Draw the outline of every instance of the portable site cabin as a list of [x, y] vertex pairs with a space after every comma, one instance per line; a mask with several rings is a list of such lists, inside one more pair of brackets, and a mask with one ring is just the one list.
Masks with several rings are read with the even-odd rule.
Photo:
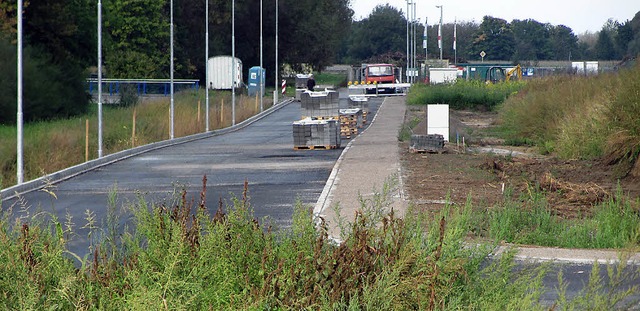
[[[242, 73], [242, 61], [238, 58], [234, 58], [230, 56], [215, 56], [208, 59], [208, 72], [207, 87], [210, 89], [217, 89], [230, 90], [233, 86], [232, 81], [235, 81], [235, 88], [239, 88], [243, 86]], [[235, 66], [235, 79], [232, 78], [233, 70], [233, 66]]]

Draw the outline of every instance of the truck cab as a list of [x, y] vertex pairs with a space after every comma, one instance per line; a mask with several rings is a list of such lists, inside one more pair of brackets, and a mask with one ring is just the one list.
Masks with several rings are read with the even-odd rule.
[[365, 80], [364, 82], [368, 84], [379, 83], [377, 84], [384, 83], [395, 83], [394, 66], [390, 64], [367, 64], [364, 69], [364, 74]]

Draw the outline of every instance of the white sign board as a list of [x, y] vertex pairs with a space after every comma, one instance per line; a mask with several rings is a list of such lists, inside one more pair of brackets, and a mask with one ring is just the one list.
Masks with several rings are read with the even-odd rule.
[[439, 134], [444, 136], [444, 141], [449, 141], [449, 105], [439, 104], [432, 105], [427, 105], [427, 134]]

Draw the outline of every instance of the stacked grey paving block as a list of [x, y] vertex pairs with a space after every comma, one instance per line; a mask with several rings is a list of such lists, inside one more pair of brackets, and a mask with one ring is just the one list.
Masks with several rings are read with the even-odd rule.
[[339, 114], [339, 96], [338, 92], [330, 90], [323, 91], [317, 92], [306, 91], [301, 94], [301, 113], [303, 117], [320, 118], [324, 119], [329, 118], [338, 118]]
[[293, 130], [294, 148], [320, 147], [331, 148], [339, 148], [341, 143], [338, 120], [312, 120], [308, 118], [293, 123]]
[[439, 152], [443, 151], [444, 147], [444, 136], [440, 134], [418, 135], [415, 134], [411, 136], [410, 147], [410, 151], [415, 152]]
[[358, 108], [362, 109], [363, 112], [367, 112], [369, 111], [368, 102], [368, 98], [365, 96], [356, 96], [350, 95], [349, 98], [349, 108]]

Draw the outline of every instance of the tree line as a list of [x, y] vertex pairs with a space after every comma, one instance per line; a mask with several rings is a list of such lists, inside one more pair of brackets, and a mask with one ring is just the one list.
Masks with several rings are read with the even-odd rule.
[[[640, 10], [632, 20], [620, 22], [609, 19], [597, 34], [584, 33], [579, 38], [570, 27], [539, 22], [532, 19], [507, 21], [498, 17], [485, 16], [480, 23], [464, 21], [456, 23], [456, 52], [453, 48], [454, 23], [442, 24], [443, 47], [443, 58], [453, 61], [457, 53], [457, 62], [476, 61], [481, 60], [480, 52], [485, 50], [486, 56], [484, 60], [512, 61], [510, 62], [553, 60], [621, 60], [625, 58], [634, 57], [640, 52]], [[403, 11], [389, 5], [380, 5], [375, 8], [369, 16], [359, 21], [353, 22], [350, 33], [339, 52], [339, 61], [356, 64], [363, 62], [392, 61], [399, 65], [406, 65], [406, 38], [407, 20]], [[429, 21], [427, 28], [427, 57], [431, 59], [440, 58], [437, 39], [438, 28], [437, 21]], [[422, 39], [425, 26], [423, 21], [415, 25], [417, 29], [416, 51], [420, 60], [425, 58]]]
[[[25, 1], [23, 14], [24, 52], [24, 116], [26, 121], [30, 121], [69, 116], [86, 112], [90, 100], [85, 90], [85, 80], [97, 63], [97, 0], [40, 0]], [[110, 78], [169, 78], [171, 0], [102, 0], [103, 58], [104, 76]], [[317, 70], [335, 62], [335, 53], [349, 30], [353, 13], [348, 0], [278, 0], [279, 37], [278, 50], [280, 63], [307, 63]], [[174, 48], [175, 78], [205, 79], [205, 1], [173, 0]], [[14, 124], [16, 116], [16, 0], [0, 0], [0, 124]], [[245, 68], [260, 65], [260, 0], [235, 0], [235, 22], [236, 56], [242, 60]], [[227, 0], [209, 0], [209, 56], [231, 55], [232, 2]], [[263, 0], [263, 64], [267, 71], [267, 83], [273, 83], [275, 67], [275, 0]]]
[[[30, 121], [71, 116], [86, 112], [90, 102], [85, 81], [95, 69], [97, 58], [97, 0], [40, 0], [24, 2], [24, 119]], [[372, 61], [389, 62], [404, 66], [406, 61], [406, 19], [402, 11], [388, 5], [378, 6], [364, 20], [354, 21], [350, 0], [278, 0], [278, 52], [280, 64], [309, 64], [317, 71], [333, 63], [357, 64]], [[479, 51], [485, 51], [487, 60], [562, 60], [619, 59], [636, 55], [640, 50], [640, 11], [630, 22], [609, 21], [597, 35], [578, 37], [569, 27], [541, 23], [531, 19], [508, 21], [487, 15], [481, 22], [457, 22], [457, 62], [480, 60]], [[170, 0], [102, 0], [103, 24], [103, 54], [104, 76], [110, 78], [168, 78], [170, 63]], [[175, 78], [205, 79], [205, 1], [173, 0]], [[16, 0], [0, 0], [0, 124], [14, 124], [16, 116]], [[245, 69], [260, 64], [260, 0], [235, 0], [236, 56], [242, 60]], [[209, 0], [209, 56], [231, 55], [232, 2], [228, 0]], [[275, 72], [275, 30], [276, 0], [263, 0], [264, 67], [267, 71], [267, 84], [272, 86]], [[453, 60], [452, 37], [454, 24], [443, 24], [443, 57]], [[439, 56], [437, 45], [437, 25], [433, 22], [427, 26], [428, 40], [428, 59]], [[425, 25], [417, 24], [417, 49], [420, 59], [425, 57], [421, 39]]]

